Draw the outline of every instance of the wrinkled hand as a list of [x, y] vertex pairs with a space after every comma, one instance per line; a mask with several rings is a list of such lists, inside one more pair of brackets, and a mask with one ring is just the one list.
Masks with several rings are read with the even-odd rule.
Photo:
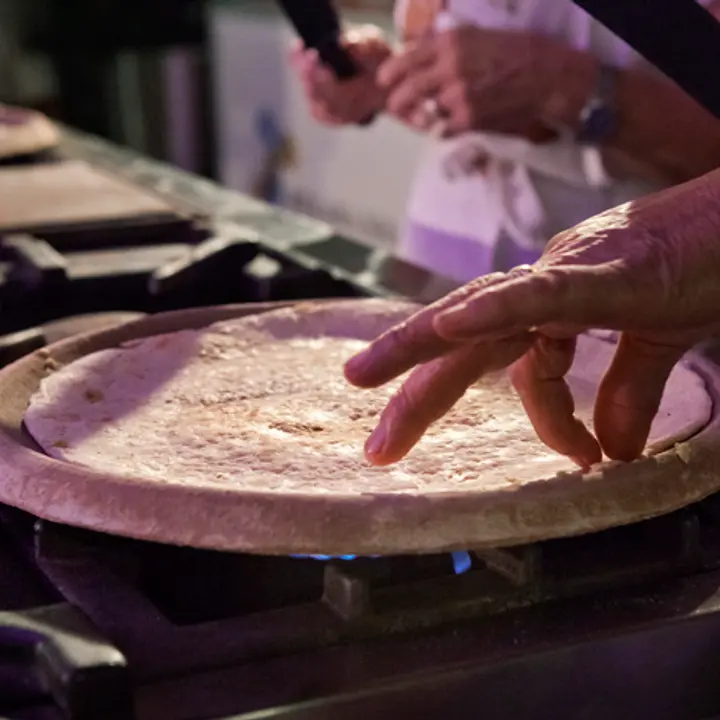
[[338, 80], [331, 71], [322, 64], [316, 50], [305, 50], [300, 44], [291, 51], [291, 63], [298, 76], [308, 100], [311, 115], [319, 122], [329, 125], [337, 125], [361, 122], [383, 108], [385, 96], [376, 83], [376, 72], [381, 63], [389, 57], [391, 50], [380, 29], [373, 26], [362, 26], [346, 32], [343, 43], [363, 71], [357, 77], [345, 80]]
[[428, 130], [437, 120], [428, 109], [428, 101], [435, 101], [442, 118], [443, 135], [452, 136], [472, 130], [525, 136], [536, 141], [555, 135], [542, 124], [546, 108], [561, 85], [569, 63], [578, 53], [554, 39], [538, 35], [470, 26], [462, 26], [456, 29], [442, 32], [419, 41], [385, 62], [378, 73], [378, 81], [388, 94], [385, 110], [417, 129]]
[[[373, 464], [382, 465], [398, 461], [416, 444], [430, 424], [447, 412], [474, 381], [484, 374], [511, 365], [511, 379], [542, 442], [585, 467], [602, 460], [601, 448], [611, 459], [630, 461], [642, 453], [671, 368], [691, 346], [716, 330], [720, 316], [720, 170], [710, 175], [603, 213], [555, 237], [535, 266], [479, 278], [417, 313], [405, 323], [387, 332], [345, 365], [346, 377], [354, 386], [378, 387], [414, 367], [401, 389], [390, 401], [366, 445], [366, 455]], [[618, 347], [599, 389], [594, 412], [595, 437], [574, 415], [574, 401], [564, 377], [572, 364], [577, 334], [592, 327], [621, 331]]]

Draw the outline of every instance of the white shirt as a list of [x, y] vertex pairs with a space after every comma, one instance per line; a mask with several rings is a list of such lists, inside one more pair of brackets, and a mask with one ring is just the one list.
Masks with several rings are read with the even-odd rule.
[[[602, 172], [602, 163], [596, 150], [581, 147], [568, 138], [537, 145], [520, 138], [480, 133], [469, 133], [451, 140], [429, 140], [425, 157], [420, 162], [411, 195], [408, 212], [409, 221], [493, 246], [503, 231], [524, 247], [542, 247], [553, 234], [605, 209], [658, 189], [645, 181], [613, 181]], [[639, 56], [625, 43], [568, 0], [448, 0], [446, 11], [436, 18], [435, 29], [439, 31], [461, 24], [471, 23], [488, 28], [522, 30], [545, 34], [563, 40], [576, 49], [591, 52], [605, 63], [624, 68], [640, 62]], [[472, 152], [475, 146], [483, 148], [491, 159], [485, 171], [448, 179], [447, 171], [463, 153]], [[407, 0], [396, 3], [396, 24], [401, 27]]]

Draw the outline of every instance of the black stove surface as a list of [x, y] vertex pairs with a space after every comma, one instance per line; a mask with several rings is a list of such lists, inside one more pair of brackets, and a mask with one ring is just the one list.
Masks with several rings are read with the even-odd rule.
[[[470, 567], [460, 572], [450, 556], [319, 560], [236, 555], [143, 543], [55, 525], [0, 505], [0, 715], [40, 720], [140, 720], [398, 718], [604, 720], [608, 718], [706, 720], [720, 711], [720, 501], [713, 499], [658, 520], [590, 536], [515, 549], [469, 553]], [[80, 158], [178, 202], [178, 217], [141, 223], [130, 220], [97, 227], [49, 228], [41, 233], [5, 236], [0, 251], [0, 366], [44, 344], [44, 322], [71, 315], [114, 310], [148, 312], [207, 304], [356, 295], [401, 295], [429, 301], [449, 290], [452, 284], [335, 234], [329, 226], [263, 204], [90, 137], [68, 132], [57, 157]]]

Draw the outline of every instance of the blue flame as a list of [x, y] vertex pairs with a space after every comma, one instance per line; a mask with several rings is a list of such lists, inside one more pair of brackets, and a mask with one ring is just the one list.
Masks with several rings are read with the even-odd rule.
[[452, 556], [455, 573], [459, 575], [464, 573], [471, 569], [472, 565], [472, 559], [469, 552], [463, 551], [461, 552], [456, 552], [452, 553]]
[[[472, 565], [472, 559], [469, 552], [463, 551], [459, 552], [455, 552], [451, 554], [455, 573], [459, 575], [464, 573], [471, 569]], [[291, 555], [291, 557], [301, 559], [313, 559], [323, 561], [335, 560], [350, 561], [358, 559], [359, 556], [350, 554], [336, 556], [326, 555]], [[367, 556], [374, 559], [382, 556], [377, 555]]]
[[[351, 561], [357, 559], [362, 556], [350, 554], [336, 556], [317, 554], [315, 555], [292, 555], [289, 557], [300, 559], [312, 559], [324, 561], [336, 560]], [[378, 555], [372, 555], [366, 557], [375, 558], [381, 557]]]

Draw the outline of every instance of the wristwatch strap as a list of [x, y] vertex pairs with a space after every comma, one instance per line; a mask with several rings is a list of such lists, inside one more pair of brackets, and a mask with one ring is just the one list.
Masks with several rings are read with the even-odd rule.
[[607, 65], [601, 65], [598, 71], [595, 89], [580, 113], [580, 126], [576, 135], [577, 141], [583, 144], [596, 146], [603, 145], [618, 129], [618, 117], [616, 107], [616, 94], [618, 71], [615, 67]]

